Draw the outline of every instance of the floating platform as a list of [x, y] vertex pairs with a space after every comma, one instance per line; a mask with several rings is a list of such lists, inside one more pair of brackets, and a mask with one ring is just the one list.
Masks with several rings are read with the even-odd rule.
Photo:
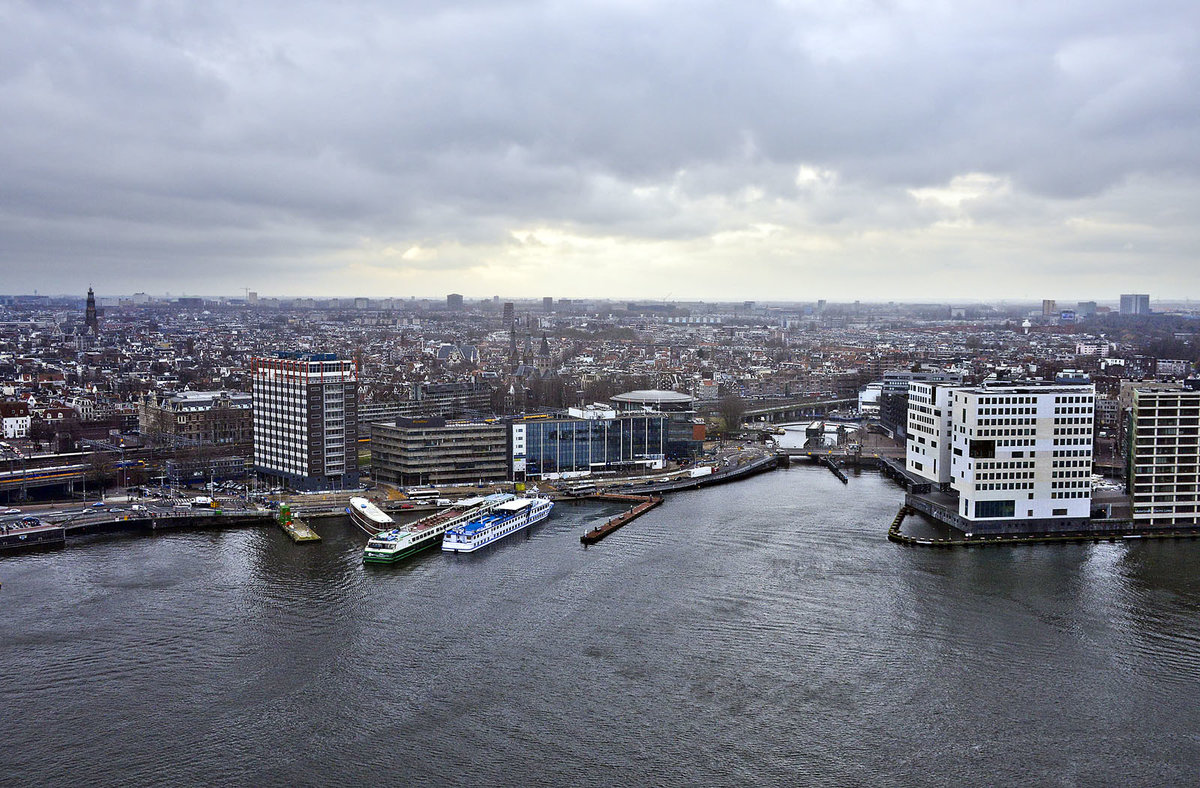
[[321, 541], [321, 537], [302, 520], [298, 519], [294, 519], [290, 522], [285, 524], [281, 522], [280, 526], [294, 543], [298, 543], [317, 542]]
[[596, 544], [608, 535], [653, 508], [661, 504], [664, 499], [660, 496], [641, 496], [605, 493], [592, 496], [594, 499], [634, 503], [636, 504], [628, 511], [609, 519], [602, 525], [592, 529], [580, 537], [582, 543], [586, 545]]

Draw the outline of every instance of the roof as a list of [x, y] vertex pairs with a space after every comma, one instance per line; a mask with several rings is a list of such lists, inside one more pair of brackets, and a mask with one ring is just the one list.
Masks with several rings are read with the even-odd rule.
[[660, 390], [636, 390], [612, 396], [611, 400], [615, 402], [632, 403], [690, 403], [694, 399], [689, 395], [674, 391]]

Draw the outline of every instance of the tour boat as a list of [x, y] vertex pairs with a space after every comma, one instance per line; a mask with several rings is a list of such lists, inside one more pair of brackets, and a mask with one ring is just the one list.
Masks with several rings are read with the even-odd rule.
[[473, 518], [459, 526], [445, 530], [441, 550], [454, 553], [471, 552], [546, 518], [553, 507], [553, 502], [545, 498], [518, 498], [496, 506], [494, 510]]
[[438, 543], [447, 529], [462, 525], [514, 499], [512, 494], [503, 493], [465, 499], [442, 511], [428, 516], [410, 524], [376, 533], [369, 541], [364, 551], [364, 561], [372, 563], [390, 563], [416, 553]]

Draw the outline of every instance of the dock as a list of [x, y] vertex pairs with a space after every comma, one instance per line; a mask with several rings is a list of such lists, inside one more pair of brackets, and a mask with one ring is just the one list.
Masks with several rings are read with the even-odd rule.
[[611, 493], [591, 495], [592, 499], [611, 501], [615, 501], [634, 504], [629, 510], [609, 519], [602, 525], [592, 529], [580, 537], [581, 542], [586, 545], [591, 545], [600, 541], [610, 534], [663, 502], [663, 498], [659, 496], [641, 496]]
[[277, 522], [281, 528], [295, 544], [321, 541], [321, 537], [303, 520], [293, 516], [287, 504], [280, 506]]

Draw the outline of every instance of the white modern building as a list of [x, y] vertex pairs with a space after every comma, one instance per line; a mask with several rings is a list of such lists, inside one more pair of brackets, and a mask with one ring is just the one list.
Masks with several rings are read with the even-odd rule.
[[[906, 464], [910, 472], [957, 492], [957, 513], [975, 531], [1000, 530], [1048, 530], [1067, 527], [1090, 516], [1095, 397], [1093, 384], [1055, 384], [999, 382], [976, 387], [916, 386], [910, 388], [909, 424], [910, 434]], [[1042, 521], [1034, 529], [1025, 521]]]
[[1200, 390], [1156, 390], [1139, 388], [1134, 390], [1130, 442], [1129, 487], [1134, 523], [1149, 525], [1195, 525], [1200, 522], [1200, 428]]
[[958, 386], [942, 383], [911, 382], [908, 386], [908, 408], [906, 465], [909, 471], [928, 479], [936, 484], [944, 486], [951, 482], [951, 420], [950, 395]]
[[357, 487], [357, 373], [354, 363], [331, 354], [281, 353], [274, 357], [254, 359], [253, 382], [254, 436], [254, 460], [257, 472], [303, 490], [341, 489]]

